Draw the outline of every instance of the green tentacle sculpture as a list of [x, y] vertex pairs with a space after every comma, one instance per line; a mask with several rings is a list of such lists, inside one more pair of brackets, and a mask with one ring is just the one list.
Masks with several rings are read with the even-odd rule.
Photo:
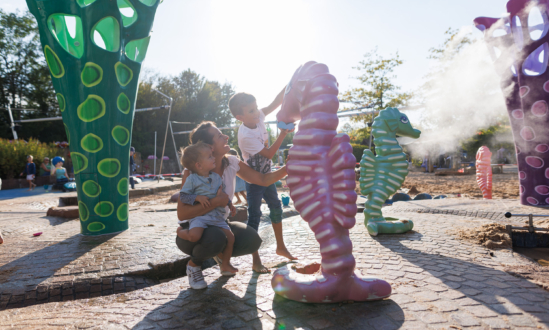
[[365, 149], [360, 164], [360, 189], [362, 194], [368, 197], [364, 210], [365, 224], [370, 235], [376, 236], [380, 233], [387, 234], [394, 234], [407, 232], [413, 228], [413, 222], [409, 220], [401, 220], [393, 218], [384, 218], [381, 209], [386, 199], [400, 188], [408, 173], [408, 162], [395, 136], [402, 136], [414, 138], [419, 138], [421, 131], [412, 128], [409, 122], [408, 117], [395, 108], [388, 108], [381, 111], [374, 121], [372, 127], [372, 134], [374, 138], [376, 157], [370, 149]]
[[37, 20], [46, 61], [49, 67], [70, 146], [71, 154], [78, 191], [78, 199], [82, 234], [95, 235], [122, 231], [128, 229], [128, 195], [129, 153], [139, 73], [149, 44], [151, 30], [159, 0], [27, 0], [28, 7]]

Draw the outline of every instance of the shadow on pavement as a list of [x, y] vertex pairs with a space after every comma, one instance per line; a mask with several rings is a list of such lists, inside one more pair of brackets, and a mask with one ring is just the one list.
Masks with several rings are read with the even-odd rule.
[[[427, 289], [423, 290], [419, 287], [400, 294], [398, 299], [399, 303], [416, 302], [427, 304], [436, 304], [441, 299], [436, 295], [447, 298], [451, 302], [441, 304], [438, 309], [447, 312], [461, 310], [452, 313], [451, 318], [462, 324], [468, 320], [468, 314], [461, 312], [466, 310], [478, 317], [495, 317], [505, 315], [511, 318], [515, 315], [534, 313], [539, 322], [549, 325], [549, 311], [538, 305], [549, 300], [549, 292], [546, 292], [524, 279], [515, 277], [503, 271], [481, 265], [480, 259], [478, 264], [439, 254], [430, 253], [412, 248], [403, 244], [403, 242], [422, 241], [423, 235], [413, 232], [402, 235], [383, 235], [371, 238], [417, 267], [431, 274], [434, 278], [410, 270], [417, 278], [409, 278], [417, 283], [423, 283]], [[530, 321], [524, 320], [523, 326], [536, 326]], [[537, 288], [538, 293], [527, 290]], [[472, 326], [481, 324], [469, 324]], [[463, 245], [459, 248], [467, 247]]]
[[[94, 248], [104, 243], [118, 234], [96, 236], [92, 237], [83, 236], [78, 234], [70, 237], [60, 242], [53, 244], [49, 241], [21, 241], [17, 243], [13, 242], [10, 243], [10, 249], [19, 253], [25, 255], [11, 261], [9, 255], [0, 257], [0, 262], [8, 261], [0, 267], [0, 293], [16, 293], [23, 290], [23, 294], [28, 286], [36, 286], [52, 278], [61, 269], [82, 256]], [[60, 275], [76, 275], [83, 273], [84, 264], [88, 267], [88, 262], [84, 262], [80, 267], [74, 267], [72, 274], [68, 268], [66, 273]], [[30, 253], [25, 254], [26, 250]]]
[[[248, 284], [239, 286], [247, 290], [245, 294], [237, 295], [224, 287], [234, 287], [239, 285], [238, 279], [221, 276], [213, 282], [204, 290], [194, 290], [189, 288], [180, 292], [177, 298], [149, 312], [133, 329], [153, 329], [160, 328], [193, 329], [283, 329], [287, 330], [304, 328], [341, 329], [397, 329], [401, 327], [404, 321], [404, 311], [391, 299], [381, 301], [347, 304], [305, 304], [288, 300], [274, 294], [273, 289], [267, 290], [264, 284], [261, 289], [257, 290], [255, 283], [260, 275], [254, 274]], [[272, 322], [276, 320], [276, 327]]]

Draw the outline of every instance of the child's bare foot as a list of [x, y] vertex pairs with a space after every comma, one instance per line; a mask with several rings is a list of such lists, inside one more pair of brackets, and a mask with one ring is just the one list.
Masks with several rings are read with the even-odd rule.
[[3, 244], [4, 241], [3, 238], [1, 231], [0, 232], [0, 244]]
[[188, 229], [184, 229], [180, 227], [178, 227], [177, 232], [177, 236], [182, 239], [185, 240], [189, 240], [189, 231]]
[[237, 273], [238, 271], [238, 269], [234, 267], [229, 263], [222, 263], [220, 266], [220, 270], [223, 272], [227, 271], [233, 273]]
[[276, 253], [276, 254], [280, 256], [285, 257], [291, 260], [297, 260], [298, 258], [292, 256], [290, 252], [289, 252], [285, 246], [281, 248], [277, 248]]
[[252, 267], [253, 271], [254, 271], [261, 274], [266, 274], [271, 272], [271, 270], [267, 268], [262, 264], [261, 263], [257, 264], [254, 263]]

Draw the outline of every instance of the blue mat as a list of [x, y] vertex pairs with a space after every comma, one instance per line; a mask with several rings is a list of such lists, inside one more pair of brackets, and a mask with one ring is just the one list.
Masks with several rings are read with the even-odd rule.
[[0, 200], [5, 200], [18, 198], [23, 197], [37, 196], [40, 195], [56, 193], [61, 193], [63, 192], [58, 190], [52, 191], [51, 189], [51, 185], [48, 193], [43, 187], [37, 187], [32, 191], [28, 191], [28, 188], [17, 189], [1, 190], [0, 191]]

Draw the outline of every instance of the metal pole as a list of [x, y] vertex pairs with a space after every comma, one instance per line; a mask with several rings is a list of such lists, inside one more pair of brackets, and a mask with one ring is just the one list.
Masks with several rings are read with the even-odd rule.
[[[171, 121], [169, 121], [170, 130], [173, 142], [175, 154], [177, 158], [179, 155], [176, 145], [173, 133], [173, 130]], [[179, 159], [176, 159], [177, 164], [181, 174], [183, 171], [181, 167], [181, 163], [180, 163]]]
[[[170, 123], [170, 118], [173, 100], [172, 98], [169, 98], [170, 100], [169, 112], [168, 115], [166, 129], [165, 133], [165, 137], [163, 147], [161, 160], [160, 169], [159, 175], [161, 175], [163, 163], [163, 159], [165, 151], [166, 141], [167, 141], [168, 127]], [[177, 151], [176, 154], [177, 156]]]
[[15, 126], [11, 109], [10, 105], [8, 102], [7, 109], [9, 114], [10, 120], [10, 125], [14, 138], [14, 140], [18, 140], [18, 136], [16, 131], [15, 130]]
[[153, 174], [153, 178], [156, 174], [156, 151], [157, 137], [157, 133], [155, 130], [155, 137], [154, 154], [154, 159]]

